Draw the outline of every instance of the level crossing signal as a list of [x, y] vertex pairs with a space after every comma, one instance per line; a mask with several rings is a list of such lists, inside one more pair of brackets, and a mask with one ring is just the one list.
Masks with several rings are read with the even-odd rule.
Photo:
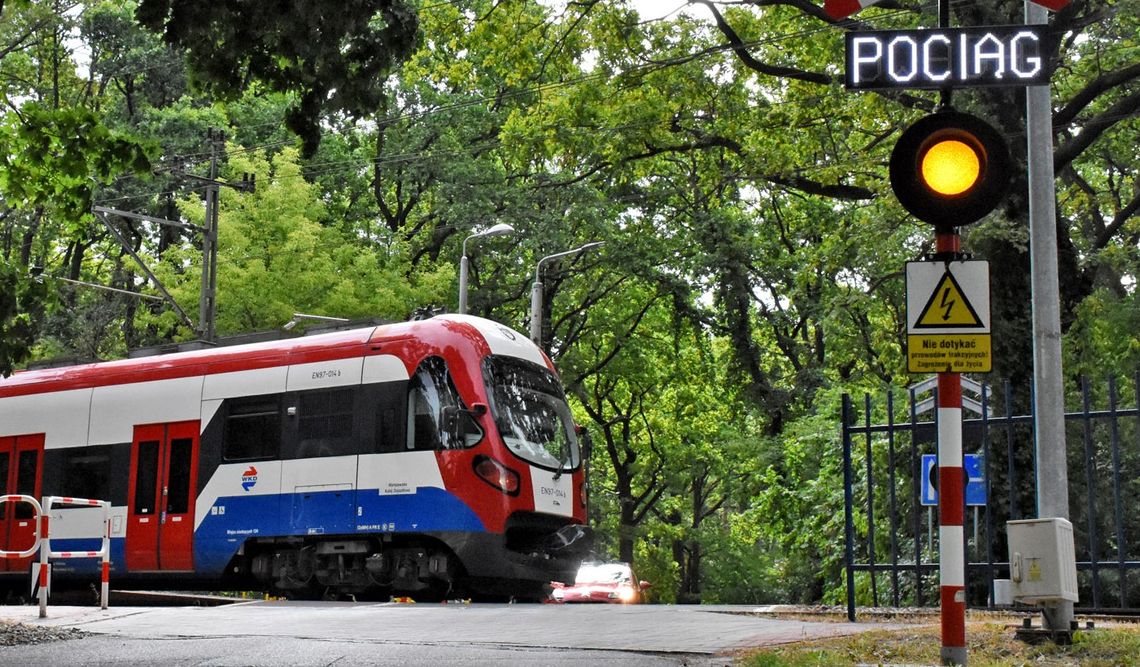
[[1005, 193], [1012, 169], [1008, 148], [1004, 139], [997, 130], [976, 116], [949, 110], [928, 115], [907, 128], [897, 142], [891, 156], [889, 170], [892, 188], [901, 204], [914, 216], [939, 228], [950, 228], [975, 222], [993, 210]]

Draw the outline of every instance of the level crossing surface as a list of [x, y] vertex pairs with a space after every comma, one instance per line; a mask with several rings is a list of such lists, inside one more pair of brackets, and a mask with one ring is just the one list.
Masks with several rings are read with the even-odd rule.
[[93, 607], [53, 606], [47, 619], [38, 619], [35, 607], [0, 607], [0, 620], [34, 625], [77, 628], [91, 634], [87, 638], [5, 648], [0, 654], [0, 665], [67, 664], [261, 665], [392, 664], [547, 664], [672, 665], [732, 664], [733, 656], [746, 649], [885, 628], [883, 624], [812, 622], [768, 618], [754, 613], [757, 607], [740, 606], [428, 604], [268, 601], [254, 601], [215, 607]]

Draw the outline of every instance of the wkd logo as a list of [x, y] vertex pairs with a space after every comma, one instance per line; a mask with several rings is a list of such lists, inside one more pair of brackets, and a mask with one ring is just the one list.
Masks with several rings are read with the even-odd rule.
[[241, 484], [244, 490], [248, 492], [257, 483], [258, 475], [257, 471], [254, 466], [250, 466], [242, 475], [242, 480]]

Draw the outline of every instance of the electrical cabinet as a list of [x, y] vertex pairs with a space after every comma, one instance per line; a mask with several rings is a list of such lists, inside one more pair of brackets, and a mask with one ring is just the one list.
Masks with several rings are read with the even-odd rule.
[[1012, 596], [1014, 601], [1029, 604], [1045, 604], [1065, 601], [1078, 602], [1078, 593], [1073, 528], [1070, 522], [1062, 518], [1044, 518], [1006, 522], [1007, 530]]

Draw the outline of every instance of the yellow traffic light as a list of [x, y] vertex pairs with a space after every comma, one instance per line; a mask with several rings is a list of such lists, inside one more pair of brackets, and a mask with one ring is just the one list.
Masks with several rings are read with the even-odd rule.
[[1011, 171], [1009, 154], [1004, 140], [995, 129], [976, 117], [954, 111], [944, 111], [926, 116], [909, 127], [900, 137], [891, 155], [890, 174], [892, 187], [900, 203], [916, 217], [942, 228], [949, 228], [975, 222], [996, 207], [1005, 192]]
[[977, 153], [965, 143], [956, 139], [939, 140], [928, 149], [921, 159], [921, 170], [923, 181], [936, 193], [948, 196], [960, 195], [968, 190], [977, 182], [981, 172], [981, 161]]

